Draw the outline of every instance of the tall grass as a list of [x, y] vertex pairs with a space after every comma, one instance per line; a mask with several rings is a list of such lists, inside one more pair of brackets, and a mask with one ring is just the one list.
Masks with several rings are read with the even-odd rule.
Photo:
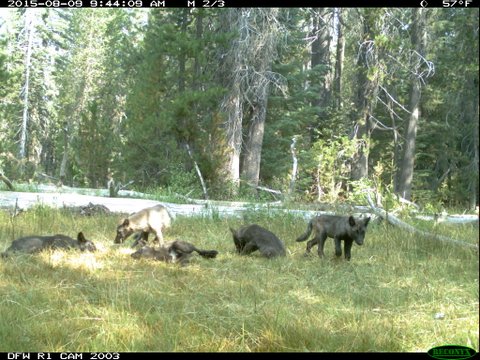
[[[252, 212], [243, 219], [177, 217], [171, 229], [165, 233], [166, 239], [184, 239], [201, 248], [219, 250], [218, 258], [207, 260], [195, 255], [187, 267], [145, 260], [135, 261], [130, 256], [132, 239], [121, 245], [113, 245], [117, 216], [82, 217], [65, 212], [39, 207], [12, 219], [5, 213], [0, 213], [0, 251], [6, 249], [13, 238], [26, 235], [63, 233], [74, 237], [80, 230], [100, 248], [96, 254], [71, 251], [49, 251], [35, 255], [14, 255], [0, 261], [0, 351], [254, 351], [318, 351], [339, 352], [386, 351], [390, 352], [425, 351], [438, 345], [457, 344], [479, 349], [479, 264], [478, 253], [414, 236], [384, 224], [370, 223], [364, 246], [353, 245], [351, 262], [335, 258], [332, 239], [325, 246], [326, 259], [321, 260], [315, 255], [304, 257], [305, 243], [297, 243], [293, 240], [306, 229], [306, 221], [289, 215], [270, 216], [261, 212]], [[240, 256], [235, 253], [229, 228], [255, 222], [273, 231], [286, 243], [288, 255], [283, 259], [266, 260], [257, 255]], [[449, 229], [449, 234], [478, 244], [478, 226], [455, 225]], [[437, 312], [444, 314], [443, 319], [436, 319]]]

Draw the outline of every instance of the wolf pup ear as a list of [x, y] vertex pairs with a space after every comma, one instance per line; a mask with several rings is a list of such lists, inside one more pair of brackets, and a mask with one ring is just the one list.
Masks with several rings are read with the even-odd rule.
[[83, 243], [87, 241], [84, 236], [83, 232], [79, 232], [77, 236], [77, 240], [81, 243]]
[[125, 218], [122, 224], [124, 226], [128, 226], [129, 224], [129, 219], [127, 218]]
[[351, 215], [348, 219], [349, 225], [353, 227], [354, 225], [355, 227], [355, 222], [356, 224], [354, 217], [352, 216]]
[[364, 225], [367, 226], [371, 218], [372, 217], [369, 217], [364, 220]]

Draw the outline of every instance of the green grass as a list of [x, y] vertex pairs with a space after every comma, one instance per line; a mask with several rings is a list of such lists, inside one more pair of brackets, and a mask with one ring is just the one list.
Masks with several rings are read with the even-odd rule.
[[[130, 258], [132, 238], [122, 245], [113, 245], [118, 216], [83, 217], [38, 206], [12, 220], [6, 212], [0, 212], [0, 252], [7, 248], [13, 238], [34, 234], [64, 233], [74, 237], [80, 230], [100, 248], [96, 254], [61, 251], [51, 251], [36, 255], [16, 255], [0, 260], [0, 352], [25, 351], [186, 351], [190, 352], [207, 351], [317, 351], [340, 352], [361, 351], [394, 352], [427, 351], [434, 346], [456, 344], [479, 349], [479, 253], [414, 236], [387, 225], [372, 223], [369, 227], [364, 246], [353, 245], [351, 262], [334, 259], [332, 239], [325, 245], [326, 259], [320, 260], [317, 256], [303, 257], [306, 243], [297, 243], [293, 240], [306, 229], [306, 221], [287, 215], [269, 216], [261, 212], [249, 214], [245, 219], [205, 218], [177, 218], [165, 238], [188, 240], [201, 248], [219, 250], [219, 257], [208, 260], [195, 255], [187, 267], [145, 260], [137, 261]], [[228, 227], [236, 228], [245, 222], [255, 222], [275, 232], [287, 245], [288, 257], [269, 261], [256, 255], [245, 257], [236, 254]], [[478, 244], [478, 225], [451, 225], [448, 234]], [[444, 320], [435, 320], [435, 313], [445, 313]]]

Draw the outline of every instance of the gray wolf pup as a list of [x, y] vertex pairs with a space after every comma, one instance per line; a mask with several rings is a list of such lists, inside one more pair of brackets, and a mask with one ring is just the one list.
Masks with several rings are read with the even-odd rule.
[[31, 254], [47, 249], [56, 249], [60, 248], [67, 249], [77, 249], [81, 251], [97, 251], [94, 243], [86, 239], [83, 233], [79, 232], [76, 240], [65, 235], [59, 234], [51, 236], [29, 236], [20, 238], [13, 241], [11, 245], [2, 255], [2, 257], [7, 257], [10, 252], [15, 252], [17, 251]]
[[132, 234], [135, 232], [141, 232], [141, 236], [137, 236], [132, 247], [134, 247], [141, 242], [144, 246], [148, 241], [148, 237], [149, 233], [153, 233], [155, 236], [154, 241], [159, 242], [160, 246], [164, 246], [162, 231], [170, 227], [171, 225], [171, 218], [166, 208], [162, 205], [157, 205], [142, 210], [129, 216], [128, 218], [122, 219], [120, 223], [117, 227], [117, 232], [114, 243], [121, 243]]
[[351, 256], [351, 248], [354, 240], [359, 246], [364, 243], [365, 234], [367, 226], [370, 220], [370, 217], [363, 219], [356, 219], [352, 216], [321, 215], [312, 218], [309, 222], [306, 232], [296, 239], [297, 242], [305, 241], [309, 237], [313, 229], [314, 237], [307, 244], [305, 256], [309, 254], [312, 247], [317, 244], [318, 246], [318, 256], [323, 257], [324, 244], [327, 237], [333, 238], [335, 243], [335, 254], [338, 258], [342, 255], [341, 240], [344, 240], [344, 251], [346, 260], [350, 260]]
[[208, 258], [215, 258], [219, 252], [215, 250], [202, 250], [197, 248], [192, 244], [188, 242], [180, 240], [176, 240], [172, 242], [168, 242], [157, 250], [152, 247], [145, 246], [130, 255], [135, 259], [149, 258], [161, 261], [176, 263], [178, 262], [183, 265], [187, 264], [192, 253], [194, 251], [203, 257]]
[[237, 251], [239, 254], [246, 255], [258, 250], [264, 257], [270, 258], [278, 256], [285, 256], [286, 252], [284, 244], [275, 234], [264, 228], [256, 224], [246, 225], [236, 230], [229, 228], [233, 236], [233, 240]]

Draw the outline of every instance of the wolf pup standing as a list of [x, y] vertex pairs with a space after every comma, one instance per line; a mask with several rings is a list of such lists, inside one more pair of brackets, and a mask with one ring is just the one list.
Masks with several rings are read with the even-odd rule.
[[278, 256], [286, 256], [286, 251], [283, 242], [274, 234], [268, 230], [256, 224], [244, 226], [237, 230], [230, 228], [233, 236], [233, 240], [237, 251], [239, 254], [246, 255], [258, 250], [264, 257], [270, 258]]
[[148, 246], [143, 247], [131, 255], [134, 259], [149, 258], [161, 261], [176, 263], [180, 263], [183, 265], [187, 264], [192, 253], [194, 251], [205, 258], [215, 258], [219, 252], [215, 250], [202, 250], [197, 248], [192, 244], [188, 242], [180, 240], [175, 240], [175, 241], [166, 243], [165, 246], [161, 247], [157, 250]]
[[305, 255], [309, 254], [311, 249], [314, 245], [318, 244], [318, 256], [324, 257], [324, 244], [327, 237], [333, 238], [335, 243], [335, 254], [338, 258], [342, 255], [341, 240], [345, 241], [344, 242], [345, 259], [350, 260], [351, 256], [351, 248], [354, 240], [359, 245], [363, 245], [367, 225], [370, 221], [370, 217], [363, 219], [356, 219], [352, 216], [319, 215], [313, 218], [309, 221], [307, 229], [305, 233], [296, 239], [297, 242], [305, 241], [309, 237], [313, 229], [314, 235], [312, 240], [308, 241]]
[[10, 252], [15, 252], [17, 251], [32, 254], [47, 249], [56, 249], [60, 248], [67, 249], [77, 249], [83, 251], [97, 251], [94, 243], [86, 239], [83, 233], [79, 232], [76, 240], [65, 235], [59, 234], [51, 236], [32, 236], [24, 237], [14, 240], [11, 245], [2, 255], [2, 257], [7, 257]]
[[142, 243], [144, 246], [148, 241], [148, 237], [149, 233], [153, 233], [155, 236], [154, 241], [159, 242], [160, 246], [164, 246], [162, 231], [171, 226], [171, 218], [166, 208], [162, 205], [158, 205], [141, 210], [138, 212], [131, 215], [127, 218], [123, 219], [117, 227], [117, 234], [113, 243], [121, 243], [132, 234], [135, 232], [141, 232], [141, 236], [136, 237], [135, 241], [132, 247], [135, 247], [138, 243]]

